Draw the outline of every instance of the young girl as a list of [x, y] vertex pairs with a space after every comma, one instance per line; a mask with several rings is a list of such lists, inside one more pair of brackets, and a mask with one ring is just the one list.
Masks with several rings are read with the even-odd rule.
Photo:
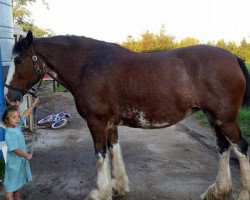
[[28, 160], [32, 160], [32, 155], [27, 153], [27, 148], [25, 142], [24, 136], [21, 130], [21, 126], [23, 125], [25, 118], [29, 116], [32, 112], [33, 108], [39, 103], [39, 99], [37, 97], [32, 105], [32, 106], [25, 110], [22, 116], [19, 115], [18, 108], [14, 107], [9, 108], [3, 113], [2, 120], [6, 127], [5, 134], [5, 140], [8, 148], [4, 179], [4, 186], [6, 193], [6, 200], [20, 200], [19, 190], [24, 184], [32, 180], [32, 177], [29, 162]]

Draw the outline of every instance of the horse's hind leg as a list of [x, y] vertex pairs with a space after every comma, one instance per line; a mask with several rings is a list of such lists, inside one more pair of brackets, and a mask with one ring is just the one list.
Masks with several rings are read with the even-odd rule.
[[121, 151], [120, 145], [118, 141], [118, 136], [117, 127], [113, 127], [109, 129], [108, 138], [108, 143], [110, 155], [111, 167], [111, 181], [113, 190], [116, 195], [123, 195], [127, 192], [129, 192], [129, 183], [124, 164]]
[[240, 173], [241, 173], [240, 177], [241, 189], [239, 194], [237, 198], [237, 200], [250, 200], [250, 170], [249, 159], [247, 155], [248, 145], [244, 138], [241, 137], [240, 141], [238, 144], [234, 144], [233, 142], [233, 147], [239, 160], [240, 166]]
[[241, 189], [239, 194], [237, 198], [237, 200], [250, 200], [250, 168], [249, 159], [247, 155], [248, 145], [245, 139], [241, 136], [241, 132], [235, 119], [235, 122], [228, 123], [223, 125], [222, 128], [224, 129], [222, 129], [224, 133], [237, 155], [239, 160], [240, 166], [240, 179]]
[[201, 195], [201, 199], [206, 200], [227, 200], [230, 198], [232, 191], [232, 185], [230, 169], [229, 165], [230, 149], [229, 150], [230, 145], [224, 135], [223, 135], [219, 126], [215, 124], [211, 120], [211, 126], [215, 129], [217, 137], [217, 141], [219, 148], [219, 168], [217, 176], [215, 183], [211, 185], [203, 195]]
[[94, 143], [95, 151], [97, 158], [97, 189], [94, 190], [90, 192], [89, 197], [88, 195], [87, 200], [112, 200], [112, 190], [110, 172], [110, 168], [109, 157], [107, 153], [107, 124], [106, 120], [97, 119], [93, 118], [95, 119], [89, 119], [87, 120], [90, 132], [91, 132]]

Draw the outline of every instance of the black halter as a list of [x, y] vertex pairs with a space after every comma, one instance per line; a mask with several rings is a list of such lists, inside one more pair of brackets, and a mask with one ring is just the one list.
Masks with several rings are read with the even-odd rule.
[[48, 70], [45, 63], [44, 64], [43, 62], [41, 67], [37, 62], [38, 59], [36, 55], [35, 54], [34, 48], [32, 43], [31, 45], [31, 49], [32, 55], [33, 66], [35, 70], [36, 73], [39, 74], [44, 75], [49, 72], [48, 71]]
[[16, 87], [5, 84], [4, 83], [4, 87], [6, 87], [12, 90], [16, 91], [21, 92], [22, 96], [28, 93], [32, 95], [34, 98], [38, 96], [36, 96], [36, 91], [32, 90], [34, 89], [29, 90], [25, 89], [21, 89]]

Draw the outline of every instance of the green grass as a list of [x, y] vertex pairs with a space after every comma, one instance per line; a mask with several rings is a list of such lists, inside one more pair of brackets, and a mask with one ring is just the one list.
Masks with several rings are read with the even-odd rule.
[[[62, 92], [66, 90], [67, 89], [60, 84], [56, 82], [55, 87], [56, 85], [56, 92]], [[52, 85], [51, 81], [48, 81], [42, 80], [40, 87], [41, 87], [45, 85], [50, 84], [51, 86], [51, 90], [53, 90], [52, 86], [51, 83]], [[46, 93], [48, 93], [48, 95], [51, 95], [51, 91], [47, 92], [45, 92], [45, 96], [47, 96]], [[38, 85], [37, 83], [36, 88]]]
[[242, 108], [240, 112], [239, 113], [238, 118], [238, 122], [241, 130], [243, 134], [249, 143], [250, 145], [250, 109], [248, 108]]
[[0, 180], [3, 180], [4, 173], [5, 167], [5, 163], [3, 159], [0, 159]]
[[58, 92], [62, 92], [66, 90], [67, 89], [60, 84], [56, 84], [56, 91]]
[[[243, 136], [245, 137], [249, 144], [250, 144], [250, 108], [242, 108], [239, 113], [238, 116], [238, 123], [242, 132]], [[208, 126], [208, 124], [207, 120], [205, 116], [201, 111], [198, 112], [193, 115], [199, 120], [202, 125], [207, 126]]]
[[207, 119], [203, 112], [201, 111], [197, 111], [199, 112], [194, 113], [195, 118], [198, 119], [201, 124], [202, 125], [208, 127], [209, 126], [208, 123]]

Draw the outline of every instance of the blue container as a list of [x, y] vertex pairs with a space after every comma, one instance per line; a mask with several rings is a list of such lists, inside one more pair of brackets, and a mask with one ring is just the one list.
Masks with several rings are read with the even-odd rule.
[[[4, 103], [4, 99], [3, 84], [3, 78], [2, 74], [3, 73], [0, 73], [0, 118], [1, 116], [0, 121], [2, 121], [2, 115], [4, 111], [5, 107]], [[0, 141], [4, 141], [5, 139], [5, 132], [4, 128], [0, 127]], [[2, 72], [2, 62], [1, 56], [0, 57], [0, 72], [1, 72]], [[3, 155], [1, 150], [0, 153], [0, 158], [3, 158]], [[1, 55], [1, 44], [0, 46], [0, 55]]]

